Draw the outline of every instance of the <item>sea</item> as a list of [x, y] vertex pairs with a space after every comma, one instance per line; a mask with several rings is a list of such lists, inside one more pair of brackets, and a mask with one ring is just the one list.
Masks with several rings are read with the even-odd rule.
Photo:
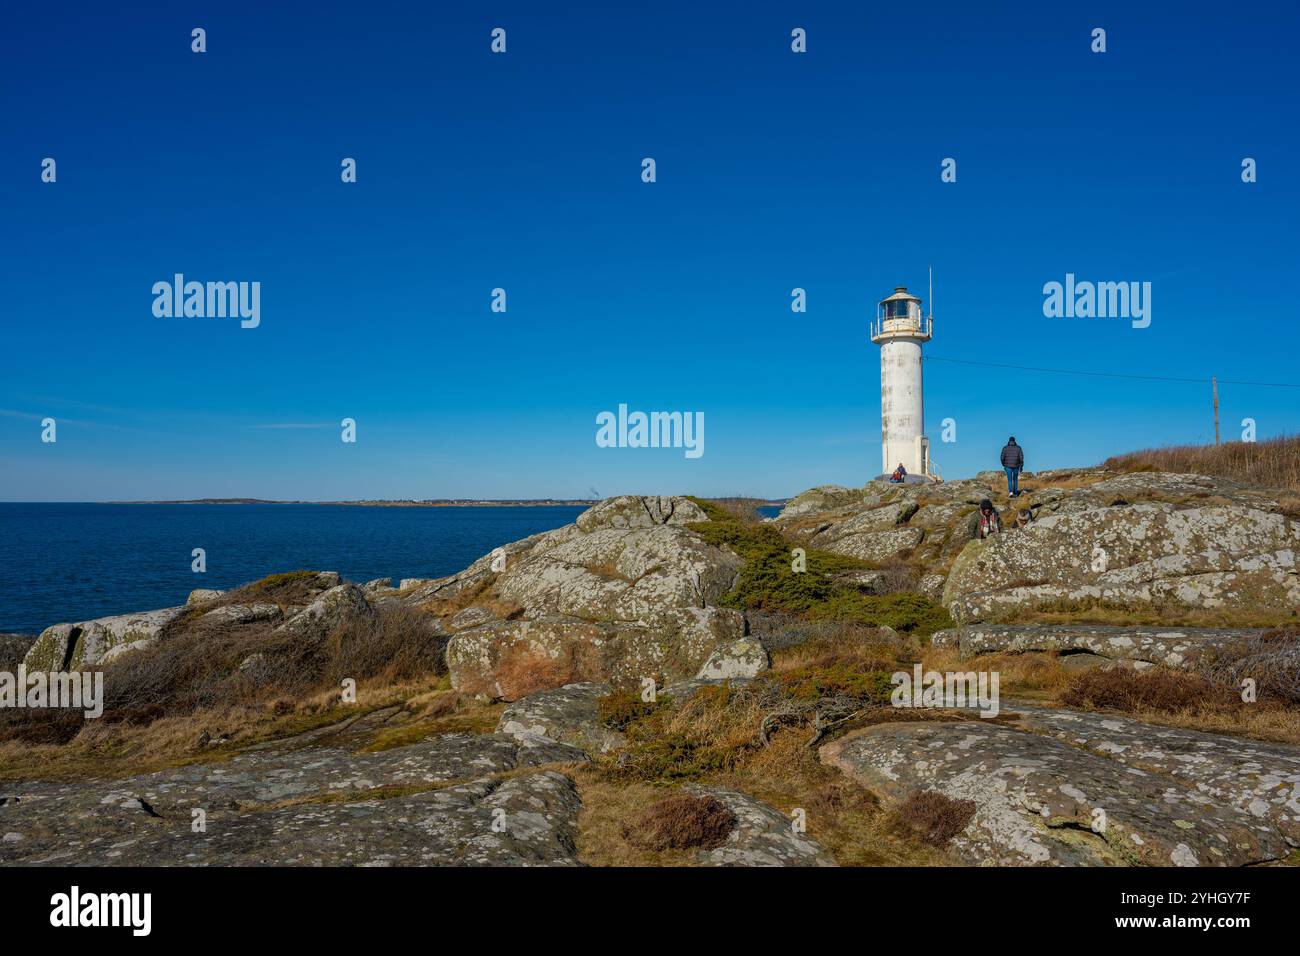
[[[332, 570], [360, 584], [377, 578], [430, 578], [452, 574], [503, 544], [571, 523], [584, 510], [582, 506], [466, 506], [426, 507], [294, 504], [176, 504], [0, 503], [0, 632], [36, 634], [49, 625], [179, 605], [194, 588], [231, 588], [277, 572], [301, 569]], [[194, 548], [204, 550], [206, 570], [199, 574], [192, 570]]]

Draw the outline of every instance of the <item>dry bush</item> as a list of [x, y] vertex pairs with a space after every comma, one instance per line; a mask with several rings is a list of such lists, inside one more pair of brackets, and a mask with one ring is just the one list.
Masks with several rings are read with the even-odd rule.
[[1186, 445], [1136, 451], [1110, 458], [1104, 464], [1105, 468], [1120, 471], [1157, 471], [1209, 475], [1252, 485], [1300, 490], [1300, 436], [1281, 436], [1256, 442], [1229, 442], [1218, 445]]
[[311, 694], [337, 688], [342, 678], [387, 683], [444, 672], [445, 638], [438, 636], [429, 617], [399, 604], [381, 605], [370, 618], [346, 622], [322, 640], [312, 641], [296, 635], [276, 635], [266, 630], [266, 624], [235, 625], [199, 620], [179, 629], [167, 629], [150, 650], [126, 655], [105, 668], [105, 721], [109, 723], [179, 715], [202, 709], [280, 700], [291, 709]]
[[635, 847], [658, 852], [671, 849], [711, 849], [723, 844], [737, 823], [734, 813], [714, 797], [677, 794], [650, 806], [634, 817], [623, 829], [624, 839]]
[[1075, 675], [1060, 695], [1061, 702], [1068, 707], [1107, 709], [1130, 713], [1148, 711], [1171, 713], [1192, 712], [1240, 704], [1240, 698], [1229, 689], [1211, 682], [1201, 675], [1163, 668], [1153, 668], [1143, 671], [1117, 667], [1109, 669], [1097, 669]]
[[950, 798], [936, 791], [912, 791], [891, 815], [898, 828], [908, 831], [925, 844], [936, 847], [943, 847], [968, 826], [976, 811], [975, 801]]
[[1254, 680], [1258, 701], [1293, 706], [1300, 705], [1300, 625], [1288, 625], [1268, 630], [1259, 635], [1248, 638], [1203, 659], [1200, 670], [1209, 680], [1239, 692], [1245, 679]]

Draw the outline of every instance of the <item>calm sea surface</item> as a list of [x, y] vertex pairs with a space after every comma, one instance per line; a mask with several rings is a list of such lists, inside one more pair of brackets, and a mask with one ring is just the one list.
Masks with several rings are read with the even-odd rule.
[[[381, 577], [436, 577], [456, 572], [499, 545], [573, 522], [582, 506], [389, 507], [310, 505], [139, 505], [0, 503], [0, 632], [37, 633], [48, 625], [182, 604], [193, 587], [227, 588], [252, 581], [271, 573], [298, 569], [333, 570], [358, 583]], [[193, 548], [206, 549], [207, 573], [191, 572]]]

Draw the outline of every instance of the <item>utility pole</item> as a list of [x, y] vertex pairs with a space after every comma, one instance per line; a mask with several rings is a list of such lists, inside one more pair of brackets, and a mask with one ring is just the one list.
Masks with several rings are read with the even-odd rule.
[[1217, 377], [1212, 377], [1212, 385], [1215, 435], [1215, 443], [1217, 447], [1220, 443], [1219, 408], [1217, 388]]

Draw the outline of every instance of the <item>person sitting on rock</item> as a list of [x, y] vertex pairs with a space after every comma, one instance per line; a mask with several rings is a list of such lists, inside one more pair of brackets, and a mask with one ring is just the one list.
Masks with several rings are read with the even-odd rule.
[[904, 465], [900, 461], [900, 463], [895, 471], [889, 479], [891, 483], [900, 483], [904, 481], [907, 475]]
[[984, 539], [1001, 532], [1001, 517], [988, 498], [980, 500], [978, 519], [977, 534], [978, 539]]

